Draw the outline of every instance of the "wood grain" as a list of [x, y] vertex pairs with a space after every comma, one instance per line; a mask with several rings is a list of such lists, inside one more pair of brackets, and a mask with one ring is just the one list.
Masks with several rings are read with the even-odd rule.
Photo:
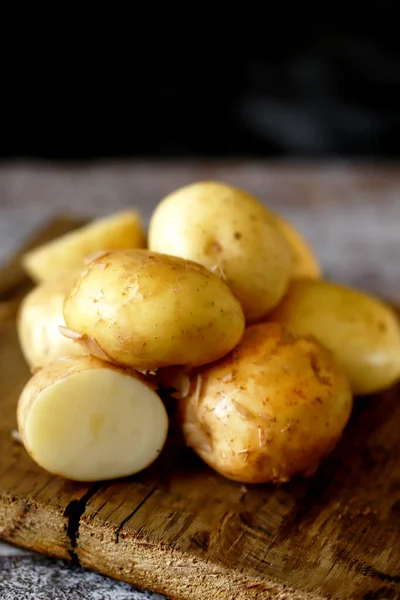
[[[337, 449], [313, 478], [280, 486], [242, 486], [224, 479], [211, 471], [182, 446], [178, 435], [173, 434], [166, 450], [154, 466], [136, 477], [93, 485], [78, 484], [48, 475], [31, 461], [22, 446], [12, 440], [10, 432], [16, 426], [15, 409], [18, 396], [29, 374], [18, 347], [14, 321], [16, 302], [11, 291], [0, 310], [0, 536], [16, 545], [77, 562], [86, 567], [179, 599], [210, 600], [270, 598], [290, 599], [321, 598], [400, 599], [400, 391], [397, 387], [381, 396], [358, 400], [349, 425]], [[30, 283], [23, 278], [13, 290], [17, 293]], [[54, 229], [50, 228], [43, 234], [48, 237]]]

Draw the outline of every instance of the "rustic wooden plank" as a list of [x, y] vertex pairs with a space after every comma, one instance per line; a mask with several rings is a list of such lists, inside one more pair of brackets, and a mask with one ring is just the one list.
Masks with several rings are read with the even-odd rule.
[[90, 566], [94, 561], [103, 572], [169, 594], [180, 593], [183, 598], [209, 598], [219, 589], [222, 598], [256, 598], [259, 593], [283, 594], [288, 587], [305, 597], [371, 598], [375, 597], [398, 598], [400, 594], [400, 465], [399, 461], [400, 421], [399, 387], [377, 398], [360, 400], [341, 443], [316, 476], [308, 481], [296, 481], [277, 489], [271, 486], [240, 486], [214, 474], [192, 457], [160, 482], [147, 501], [129, 516], [129, 508], [124, 506], [117, 514], [109, 513], [109, 507], [100, 506], [103, 500], [102, 492], [91, 499], [91, 510], [82, 516], [77, 552], [83, 565]]
[[[0, 508], [0, 537], [17, 545], [62, 558], [71, 558], [76, 560], [75, 551], [76, 538], [80, 515], [84, 510], [88, 500], [98, 490], [99, 485], [73, 483], [47, 474], [30, 459], [23, 447], [12, 439], [11, 433], [16, 427], [16, 406], [19, 395], [30, 374], [19, 348], [15, 324], [15, 315], [19, 301], [0, 302]], [[142, 481], [132, 482], [130, 486], [131, 492], [130, 502], [133, 507], [140, 504], [153, 488], [159, 476], [158, 471], [149, 469], [142, 477]], [[7, 280], [11, 285], [10, 296], [4, 287], [4, 296], [19, 299], [32, 284], [20, 270], [18, 257], [9, 263], [17, 269], [15, 277], [9, 276], [11, 267], [6, 268]], [[35, 236], [33, 246], [72, 229], [74, 224], [71, 219], [60, 218], [56, 220]], [[177, 445], [169, 444], [174, 446], [168, 454], [164, 455], [160, 463], [163, 469], [168, 470], [169, 463], [174, 464], [177, 456]]]
[[[15, 408], [18, 394], [29, 374], [18, 348], [14, 320], [16, 303], [11, 292], [0, 308], [0, 536], [18, 545], [63, 558], [70, 558], [87, 567], [177, 598], [209, 599], [254, 598], [386, 598], [390, 600], [400, 597], [400, 408], [398, 388], [381, 396], [358, 401], [350, 424], [336, 451], [313, 478], [307, 481], [296, 481], [278, 488], [270, 486], [242, 486], [219, 477], [181, 447], [179, 437], [173, 436], [167, 450], [153, 467], [133, 478], [93, 485], [78, 484], [47, 475], [30, 460], [23, 448], [11, 439], [10, 432], [16, 425]], [[21, 279], [15, 289], [19, 294], [27, 282]]]

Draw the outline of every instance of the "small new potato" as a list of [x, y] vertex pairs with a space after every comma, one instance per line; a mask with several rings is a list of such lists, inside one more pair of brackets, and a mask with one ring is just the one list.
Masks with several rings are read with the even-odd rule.
[[66, 298], [64, 304], [64, 316], [67, 325], [90, 352], [114, 362], [144, 370], [153, 370], [165, 366], [186, 364], [194, 367], [216, 360], [230, 351], [241, 339], [244, 329], [244, 316], [240, 304], [224, 282], [201, 265], [179, 258], [160, 254], [146, 250], [125, 250], [105, 253], [96, 257], [89, 263]]
[[144, 248], [146, 244], [146, 234], [139, 214], [133, 210], [128, 210], [92, 221], [90, 223], [25, 253], [22, 258], [22, 265], [27, 274], [36, 282], [44, 281], [58, 277], [66, 271], [80, 267], [87, 256], [98, 251], [131, 248]]
[[277, 223], [285, 237], [291, 251], [292, 259], [292, 279], [319, 279], [321, 276], [321, 267], [317, 257], [309, 244], [295, 227], [286, 220], [279, 216], [275, 216]]
[[337, 362], [341, 365], [349, 380], [354, 394], [361, 395], [382, 391], [394, 384], [400, 377], [400, 324], [397, 316], [391, 308], [379, 300], [369, 295], [332, 282], [304, 280], [293, 282], [282, 303], [269, 315], [268, 320], [283, 322], [293, 334], [301, 336], [313, 336], [332, 352]]
[[206, 463], [225, 477], [245, 483], [285, 482], [295, 475], [310, 476], [337, 443], [348, 421], [352, 407], [352, 396], [348, 381], [329, 353], [315, 341], [291, 337], [282, 325], [275, 323], [262, 323], [248, 328], [236, 349], [219, 362], [202, 368], [193, 376], [189, 395], [179, 401], [180, 418], [186, 441]]
[[63, 314], [63, 304], [66, 295], [80, 271], [75, 270], [55, 279], [44, 282], [32, 289], [25, 297], [20, 306], [17, 317], [17, 329], [21, 349], [25, 359], [30, 367], [41, 367], [63, 356], [80, 356], [84, 351], [83, 347], [79, 344], [61, 334], [58, 326], [65, 326]]
[[292, 274], [291, 252], [284, 236], [273, 215], [256, 198], [245, 192], [220, 182], [199, 182], [177, 190], [162, 200], [152, 215], [149, 228], [149, 249], [156, 251], [193, 260], [222, 275], [234, 294], [241, 302], [247, 322], [257, 320], [276, 306], [286, 291]]
[[167, 438], [168, 420], [166, 410], [160, 398], [142, 376], [122, 369], [93, 357], [76, 357], [60, 359], [38, 371], [26, 385], [19, 399], [17, 414], [19, 432], [26, 450], [37, 464], [48, 471], [66, 478], [79, 481], [96, 481], [127, 476], [139, 472], [151, 464], [159, 455]]

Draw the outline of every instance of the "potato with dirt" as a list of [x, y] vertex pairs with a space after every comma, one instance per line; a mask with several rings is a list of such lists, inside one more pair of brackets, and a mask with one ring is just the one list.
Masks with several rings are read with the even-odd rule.
[[153, 213], [149, 228], [149, 249], [195, 261], [223, 277], [234, 294], [242, 304], [247, 322], [254, 321], [265, 315], [278, 304], [288, 287], [292, 272], [291, 251], [285, 237], [273, 214], [256, 198], [241, 190], [220, 182], [196, 182], [177, 190], [162, 200]]
[[282, 325], [275, 323], [264, 323], [248, 327], [238, 347], [220, 361], [193, 371], [189, 390], [179, 400], [180, 423], [187, 443], [211, 467], [228, 478], [245, 483], [285, 482], [296, 475], [311, 476], [337, 443], [348, 421], [352, 408], [352, 394], [347, 378], [328, 352], [314, 340], [292, 337]]
[[241, 305], [224, 282], [204, 267], [191, 261], [146, 250], [127, 250], [104, 253], [95, 257], [88, 264], [65, 299], [64, 306], [64, 318], [68, 329], [62, 332], [79, 342], [92, 354], [109, 361], [146, 371], [152, 371], [164, 366], [181, 365], [198, 366], [219, 359], [235, 347], [243, 335], [245, 322]]
[[292, 282], [288, 292], [278, 307], [268, 316], [269, 320], [282, 322], [294, 335], [305, 336], [314, 336], [323, 345], [330, 350], [347, 375], [355, 395], [362, 395], [376, 393], [387, 389], [400, 379], [400, 322], [398, 316], [386, 303], [370, 295], [337, 283], [325, 281], [303, 281]]

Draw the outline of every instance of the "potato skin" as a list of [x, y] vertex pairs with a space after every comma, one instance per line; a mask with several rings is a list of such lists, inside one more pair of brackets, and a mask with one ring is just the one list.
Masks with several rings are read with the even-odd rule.
[[319, 279], [321, 276], [321, 267], [316, 255], [308, 243], [294, 226], [286, 220], [279, 216], [275, 215], [276, 221], [278, 225], [285, 237], [291, 251], [292, 259], [292, 279]]
[[269, 316], [269, 320], [282, 322], [293, 334], [303, 336], [311, 335], [332, 352], [337, 362], [341, 365], [349, 380], [354, 394], [361, 395], [379, 392], [393, 385], [400, 377], [400, 325], [397, 316], [391, 308], [374, 297], [335, 283], [324, 281], [304, 281], [294, 281], [282, 302]]
[[151, 219], [149, 229], [149, 249], [193, 260], [212, 270], [223, 273], [229, 286], [242, 305], [247, 321], [251, 322], [261, 317], [278, 304], [287, 289], [291, 275], [291, 253], [285, 237], [277, 225], [274, 217], [257, 199], [243, 191], [219, 182], [198, 182], [178, 190], [166, 197], [155, 210]]
[[79, 269], [65, 274], [61, 277], [41, 283], [30, 291], [21, 302], [17, 317], [17, 329], [21, 350], [28, 365], [32, 367], [41, 367], [63, 356], [80, 356], [83, 352], [82, 346], [63, 336], [57, 327], [65, 325], [63, 314], [63, 305], [65, 297], [79, 273]]
[[55, 278], [66, 271], [81, 267], [83, 261], [88, 255], [101, 250], [109, 250], [131, 248], [144, 248], [146, 244], [146, 234], [140, 216], [135, 210], [126, 210], [100, 219], [96, 219], [77, 229], [40, 246], [24, 254], [22, 258], [22, 265], [26, 273], [36, 282], [40, 282]]
[[163, 366], [184, 364], [195, 366], [213, 361], [228, 353], [241, 339], [244, 329], [244, 316], [240, 304], [223, 281], [202, 266], [189, 261], [144, 250], [107, 252], [91, 261], [66, 298], [64, 305], [64, 315], [68, 328], [92, 337], [111, 361], [145, 370], [153, 370]]
[[222, 360], [198, 370], [193, 379], [189, 396], [179, 401], [179, 411], [183, 432], [187, 442], [207, 464], [227, 478], [246, 483], [283, 482], [298, 474], [306, 476], [312, 474], [338, 441], [351, 413], [352, 395], [346, 378], [329, 353], [313, 340], [295, 339], [278, 323], [262, 323], [248, 328], [237, 348]]

